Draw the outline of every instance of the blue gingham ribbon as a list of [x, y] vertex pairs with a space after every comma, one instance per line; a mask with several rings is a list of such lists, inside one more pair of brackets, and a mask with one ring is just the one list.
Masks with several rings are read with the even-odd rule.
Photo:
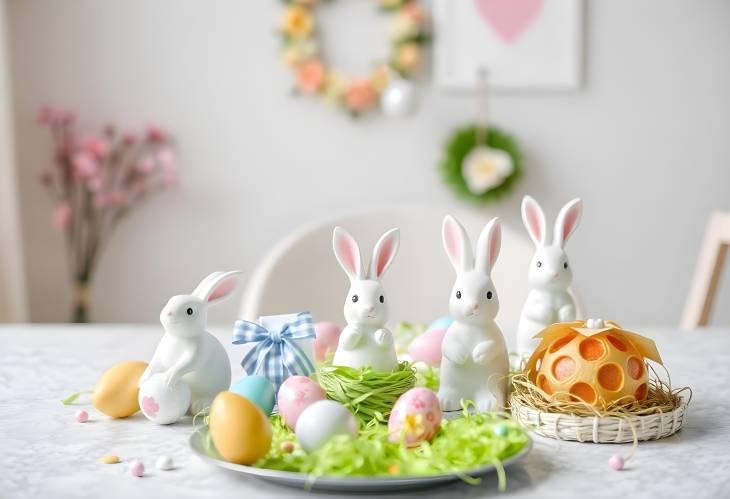
[[249, 374], [259, 374], [264, 376], [272, 382], [277, 394], [279, 388], [286, 378], [295, 375], [302, 375], [307, 376], [315, 371], [314, 366], [309, 358], [296, 343], [297, 340], [316, 337], [311, 314], [307, 311], [298, 314], [284, 325], [280, 330], [269, 331], [259, 324], [241, 320], [235, 321], [232, 344], [256, 343], [255, 347], [249, 350], [241, 362], [243, 369]]

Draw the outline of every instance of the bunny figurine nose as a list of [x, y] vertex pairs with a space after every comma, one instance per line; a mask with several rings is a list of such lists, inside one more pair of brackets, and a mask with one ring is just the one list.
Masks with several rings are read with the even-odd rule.
[[169, 317], [172, 316], [172, 311], [169, 311], [165, 314]]
[[476, 303], [475, 303], [470, 306], [470, 308], [471, 312], [475, 312], [479, 309], [479, 305]]

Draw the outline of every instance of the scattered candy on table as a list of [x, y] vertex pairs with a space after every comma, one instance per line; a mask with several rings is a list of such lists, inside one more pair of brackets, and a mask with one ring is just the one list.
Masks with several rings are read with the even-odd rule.
[[120, 458], [118, 456], [114, 455], [105, 455], [100, 458], [100, 461], [104, 464], [116, 464], [120, 462]]
[[160, 455], [155, 462], [155, 467], [159, 470], [166, 471], [173, 470], [175, 466], [172, 457], [165, 455]]
[[614, 455], [609, 458], [609, 466], [614, 470], [619, 471], [623, 469], [625, 464], [625, 462], [624, 458], [618, 455]]
[[84, 423], [88, 421], [89, 419], [89, 415], [87, 411], [83, 410], [77, 410], [75, 414], [75, 418], [78, 423]]
[[293, 452], [293, 451], [295, 447], [294, 443], [291, 441], [285, 441], [280, 444], [280, 448], [282, 452], [289, 453]]
[[143, 463], [139, 460], [135, 460], [131, 462], [130, 467], [130, 473], [134, 476], [139, 477], [143, 477], [145, 472], [145, 468]]

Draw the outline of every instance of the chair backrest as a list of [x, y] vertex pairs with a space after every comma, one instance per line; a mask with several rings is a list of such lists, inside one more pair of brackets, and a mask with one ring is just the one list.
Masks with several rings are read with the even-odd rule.
[[[307, 310], [311, 311], [315, 321], [330, 321], [344, 325], [343, 308], [349, 282], [336, 260], [332, 248], [332, 231], [337, 224], [349, 231], [358, 241], [367, 264], [376, 241], [388, 229], [399, 226], [401, 240], [399, 252], [391, 268], [382, 280], [390, 301], [391, 324], [400, 321], [428, 323], [443, 315], [448, 315], [448, 298], [456, 275], [444, 252], [441, 237], [441, 226], [445, 211], [430, 207], [406, 206], [337, 217], [306, 227], [291, 234], [273, 247], [252, 275], [245, 290], [240, 315], [247, 320], [256, 320], [259, 316]], [[496, 320], [512, 347], [521, 309], [528, 291], [526, 273], [534, 248], [522, 228], [502, 225], [502, 248], [492, 276], [500, 298], [500, 311]], [[474, 245], [481, 230], [492, 216], [470, 212], [453, 213], [466, 228]]]

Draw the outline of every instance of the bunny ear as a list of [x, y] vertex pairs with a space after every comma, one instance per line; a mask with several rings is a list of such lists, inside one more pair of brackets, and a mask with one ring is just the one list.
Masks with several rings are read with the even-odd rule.
[[481, 233], [477, 242], [475, 264], [476, 269], [481, 271], [489, 276], [497, 259], [501, 246], [501, 225], [498, 218], [495, 217], [485, 226]]
[[530, 236], [537, 246], [545, 242], [546, 235], [545, 231], [546, 227], [545, 218], [544, 214], [540, 206], [535, 199], [528, 195], [523, 197], [522, 206], [522, 216], [523, 222]]
[[380, 279], [384, 273], [391, 265], [397, 253], [399, 246], [399, 228], [394, 228], [383, 234], [374, 247], [372, 259], [369, 274], [369, 278], [374, 279]]
[[445, 250], [456, 272], [460, 273], [473, 267], [473, 258], [471, 244], [465, 229], [454, 217], [447, 215], [444, 219], [442, 227], [442, 237]]
[[351, 280], [359, 279], [362, 275], [362, 267], [360, 249], [355, 239], [347, 231], [340, 227], [335, 227], [333, 234], [333, 247], [335, 255], [340, 265]]
[[228, 296], [235, 286], [236, 282], [235, 276], [241, 274], [241, 271], [234, 271], [222, 272], [218, 271], [211, 274], [204, 279], [195, 289], [192, 294], [202, 300], [210, 302], [216, 301]]
[[559, 245], [562, 249], [568, 239], [577, 227], [581, 218], [582, 210], [582, 200], [579, 198], [575, 198], [564, 205], [560, 211], [556, 220], [554, 235], [554, 244]]

